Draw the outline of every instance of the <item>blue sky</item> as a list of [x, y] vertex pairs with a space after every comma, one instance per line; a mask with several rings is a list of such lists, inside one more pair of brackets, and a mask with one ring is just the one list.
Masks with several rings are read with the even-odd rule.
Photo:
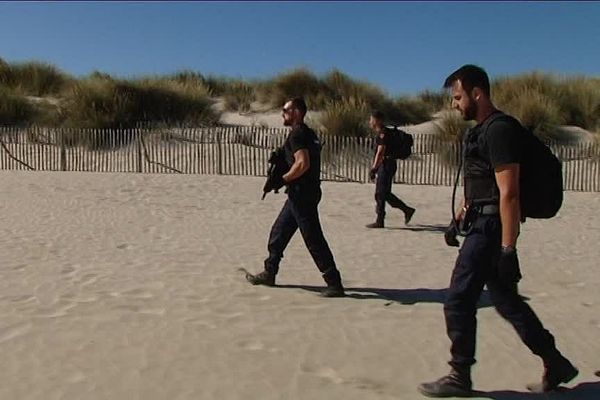
[[34, 60], [48, 62], [73, 75], [80, 76], [97, 70], [122, 77], [172, 73], [184, 69], [229, 77], [266, 79], [297, 67], [305, 67], [320, 75], [336, 67], [354, 78], [374, 83], [392, 95], [413, 94], [426, 89], [438, 90], [448, 73], [466, 63], [480, 64], [494, 77], [538, 70], [563, 74], [580, 74], [600, 76], [600, 2], [24, 2], [0, 2], [0, 57], [9, 62]]

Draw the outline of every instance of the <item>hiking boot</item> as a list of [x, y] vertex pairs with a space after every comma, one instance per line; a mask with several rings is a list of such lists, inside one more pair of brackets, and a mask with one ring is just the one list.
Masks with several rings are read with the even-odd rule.
[[320, 296], [323, 297], [331, 298], [336, 297], [344, 297], [345, 295], [344, 289], [343, 286], [339, 285], [331, 285], [333, 286], [328, 286], [321, 291]]
[[383, 214], [377, 214], [377, 217], [375, 222], [366, 225], [367, 228], [384, 228], [384, 223], [385, 213], [381, 213]]
[[384, 225], [383, 221], [376, 221], [372, 223], [366, 225], [367, 228], [384, 228]]
[[405, 225], [407, 225], [409, 223], [413, 216], [416, 210], [415, 208], [408, 208], [407, 212], [406, 210], [405, 213]]
[[468, 397], [472, 396], [472, 383], [469, 374], [461, 374], [453, 370], [451, 373], [433, 382], [423, 383], [417, 387], [420, 393], [428, 397]]
[[323, 277], [327, 285], [327, 287], [321, 291], [320, 296], [325, 297], [344, 297], [345, 295], [343, 286], [341, 276], [338, 270], [334, 266], [322, 274]]
[[256, 285], [275, 286], [275, 274], [271, 273], [267, 271], [263, 271], [255, 275], [246, 272], [246, 278], [252, 285]]
[[576, 377], [579, 371], [571, 364], [571, 362], [561, 355], [557, 355], [553, 360], [544, 361], [544, 373], [541, 382], [527, 385], [527, 388], [531, 391], [537, 393], [542, 393], [554, 390], [562, 383], [567, 383]]

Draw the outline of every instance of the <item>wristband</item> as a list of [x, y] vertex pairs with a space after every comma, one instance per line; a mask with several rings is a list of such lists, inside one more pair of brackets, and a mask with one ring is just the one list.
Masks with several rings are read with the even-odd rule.
[[516, 253], [517, 250], [516, 249], [514, 246], [508, 245], [509, 246], [502, 245], [501, 251], [505, 254], [509, 254]]

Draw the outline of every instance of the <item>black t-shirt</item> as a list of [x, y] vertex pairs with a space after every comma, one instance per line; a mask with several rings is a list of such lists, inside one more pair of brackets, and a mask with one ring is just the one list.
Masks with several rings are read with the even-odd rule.
[[384, 127], [381, 132], [377, 134], [376, 140], [376, 144], [377, 146], [381, 145], [385, 146], [385, 148], [384, 157], [385, 157], [389, 156], [391, 147], [390, 146], [391, 140], [391, 136], [393, 133], [390, 128]]
[[487, 200], [491, 199], [498, 200], [499, 193], [495, 179], [494, 169], [500, 166], [513, 163], [520, 163], [523, 156], [524, 134], [522, 126], [516, 119], [504, 114], [500, 116], [495, 113], [471, 129], [466, 136], [464, 145], [465, 165], [464, 173], [465, 181], [465, 197], [469, 200]]
[[489, 158], [492, 168], [507, 164], [516, 163], [520, 163], [522, 158], [524, 133], [521, 124], [513, 118], [503, 116], [493, 121], [487, 129], [484, 139], [488, 149]]
[[294, 190], [309, 191], [318, 189], [320, 186], [320, 157], [321, 143], [314, 131], [304, 124], [293, 127], [285, 140], [284, 145], [286, 160], [290, 168], [294, 161], [294, 153], [302, 149], [307, 149], [309, 154], [310, 165], [308, 170], [299, 178], [293, 181], [288, 185], [290, 190]]

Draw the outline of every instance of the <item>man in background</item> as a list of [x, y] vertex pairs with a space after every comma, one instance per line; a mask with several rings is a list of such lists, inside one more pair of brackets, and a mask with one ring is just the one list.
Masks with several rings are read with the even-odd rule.
[[390, 144], [392, 132], [384, 126], [384, 114], [380, 111], [373, 111], [370, 117], [369, 124], [375, 133], [377, 146], [375, 155], [370, 173], [370, 180], [376, 180], [375, 198], [376, 204], [376, 221], [365, 226], [368, 228], [384, 228], [385, 210], [385, 205], [386, 201], [391, 207], [397, 208], [403, 211], [405, 224], [408, 224], [415, 212], [415, 209], [409, 206], [392, 193], [392, 187], [393, 179], [397, 170], [397, 162], [395, 158], [390, 157]]

